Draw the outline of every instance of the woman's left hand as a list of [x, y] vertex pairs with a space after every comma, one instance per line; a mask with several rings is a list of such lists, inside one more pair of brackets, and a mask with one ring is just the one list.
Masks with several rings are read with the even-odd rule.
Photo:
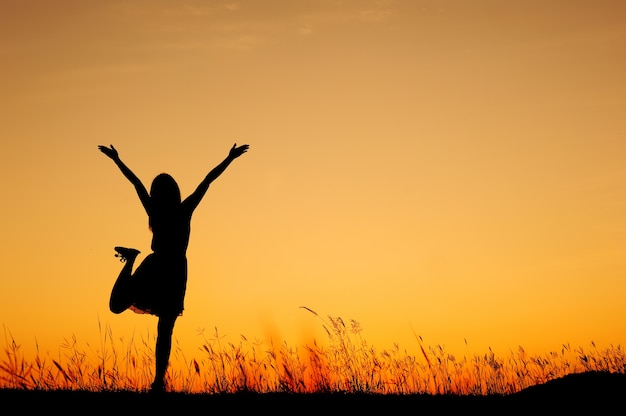
[[110, 144], [110, 148], [102, 145], [99, 145], [98, 147], [100, 151], [112, 159], [115, 160], [119, 159], [119, 156], [117, 151], [112, 144], [111, 146]]

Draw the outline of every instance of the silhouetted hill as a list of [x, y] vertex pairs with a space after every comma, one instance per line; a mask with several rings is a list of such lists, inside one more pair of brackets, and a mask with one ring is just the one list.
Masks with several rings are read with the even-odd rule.
[[608, 412], [603, 414], [626, 414], [626, 374], [620, 374], [604, 372], [586, 372], [577, 374], [572, 374], [537, 385], [532, 386], [510, 396], [510, 401], [527, 407], [541, 406], [540, 412], [569, 410], [579, 412], [591, 412], [590, 414], [601, 414], [599, 411]]

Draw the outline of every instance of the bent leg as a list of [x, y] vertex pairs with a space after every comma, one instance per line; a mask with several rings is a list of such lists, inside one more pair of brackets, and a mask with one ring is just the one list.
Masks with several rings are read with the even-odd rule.
[[155, 364], [156, 364], [154, 381], [151, 387], [153, 391], [165, 391], [165, 378], [170, 355], [174, 325], [178, 315], [165, 315], [159, 317], [157, 328], [157, 337], [155, 351]]
[[[118, 314], [129, 308], [133, 301], [132, 270], [138, 251], [135, 253], [131, 253], [125, 252], [123, 257], [124, 265], [112, 289], [109, 302], [109, 307], [112, 313]], [[118, 248], [115, 249], [119, 252]]]

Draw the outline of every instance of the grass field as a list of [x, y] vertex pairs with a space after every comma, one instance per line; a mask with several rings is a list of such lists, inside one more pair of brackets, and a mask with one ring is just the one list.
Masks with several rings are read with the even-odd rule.
[[537, 405], [566, 407], [584, 404], [595, 409], [614, 403], [623, 404], [626, 393], [626, 357], [620, 345], [598, 348], [592, 341], [588, 348], [563, 346], [557, 351], [538, 356], [529, 356], [522, 347], [507, 357], [498, 357], [491, 351], [470, 357], [455, 357], [440, 346], [424, 346], [420, 337], [416, 335], [421, 354], [412, 355], [398, 348], [380, 351], [362, 339], [360, 326], [357, 322], [329, 316], [324, 318], [309, 310], [319, 318], [328, 336], [327, 342], [295, 347], [251, 342], [242, 336], [239, 344], [225, 343], [217, 332], [205, 340], [197, 357], [187, 357], [177, 346], [173, 349], [168, 377], [168, 393], [157, 397], [146, 390], [152, 380], [153, 362], [152, 340], [134, 341], [115, 340], [109, 328], [101, 327], [101, 346], [84, 351], [75, 337], [65, 342], [58, 356], [25, 357], [17, 341], [9, 338], [0, 365], [0, 389], [3, 403], [15, 403], [22, 412], [30, 406], [65, 409], [83, 407], [114, 411], [116, 407], [128, 409], [132, 407], [162, 409], [168, 406], [212, 409], [218, 407], [296, 411], [317, 409], [326, 412], [342, 409], [370, 411], [396, 408], [427, 409], [506, 409]]
[[452, 412], [479, 412], [483, 414], [518, 414], [531, 413], [535, 415], [576, 413], [603, 414], [621, 414], [626, 400], [626, 375], [602, 372], [586, 372], [566, 376], [543, 384], [530, 387], [520, 392], [508, 395], [464, 395], [444, 394], [440, 395], [418, 394], [318, 393], [260, 393], [250, 392], [228, 393], [186, 393], [172, 392], [159, 395], [127, 391], [110, 391], [98, 392], [67, 390], [0, 389], [0, 401], [5, 409], [12, 409], [29, 414], [37, 412], [61, 412], [65, 414], [106, 413], [130, 414], [152, 412], [163, 414], [171, 412], [193, 412], [199, 414], [211, 414], [219, 412], [261, 414], [269, 412], [275, 415], [323, 413], [321, 414], [448, 414]]

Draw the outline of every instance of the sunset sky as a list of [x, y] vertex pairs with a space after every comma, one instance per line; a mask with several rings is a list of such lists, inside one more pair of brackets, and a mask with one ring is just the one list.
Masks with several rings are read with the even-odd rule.
[[147, 218], [132, 186], [97, 146], [114, 144], [124, 162], [149, 186], [156, 173], [172, 173], [186, 197], [235, 143], [251, 146], [212, 186], [194, 215], [188, 255], [189, 273], [185, 314], [177, 321], [174, 337], [191, 357], [215, 329], [237, 344], [242, 334], [249, 339], [284, 341], [294, 346], [326, 337], [317, 318], [302, 308], [360, 323], [364, 340], [381, 350], [397, 345], [412, 352], [418, 348], [414, 332], [428, 345], [441, 345], [454, 354], [508, 353], [519, 346], [536, 353], [558, 350], [564, 342], [576, 346], [626, 344], [626, 2], [619, 0], [443, 0], [161, 1], [0, 0], [0, 279], [0, 324], [25, 348], [55, 354], [66, 337], [97, 344], [100, 323], [119, 337], [156, 332], [156, 318], [128, 311], [116, 316], [107, 309], [110, 289], [122, 265], [114, 256], [114, 245], [141, 249], [140, 260], [151, 251]]

